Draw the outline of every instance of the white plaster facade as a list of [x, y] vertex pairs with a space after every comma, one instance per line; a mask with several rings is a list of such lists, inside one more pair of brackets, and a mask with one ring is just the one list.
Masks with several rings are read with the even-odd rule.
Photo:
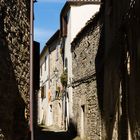
[[[40, 60], [40, 89], [38, 95], [38, 122], [39, 124], [43, 124], [47, 126], [51, 125], [52, 124], [52, 120], [51, 113], [50, 105], [48, 97], [49, 85], [49, 70], [48, 72], [49, 64], [49, 51], [47, 47], [44, 51], [43, 55], [41, 55]], [[42, 91], [43, 90], [45, 91]], [[45, 93], [42, 93], [43, 92]]]
[[[57, 98], [59, 97], [55, 94], [58, 86], [61, 90], [62, 88], [60, 80], [60, 77], [63, 71], [63, 63], [60, 51], [61, 48], [59, 34], [60, 33], [58, 29], [55, 34], [50, 38], [46, 44], [46, 45], [41, 53], [40, 58], [40, 90], [38, 94], [38, 123], [47, 126], [55, 125], [56, 124], [60, 127], [61, 127], [62, 117], [62, 100], [60, 99]], [[43, 87], [43, 91], [42, 89]]]
[[[71, 47], [71, 43], [78, 33], [84, 27], [86, 23], [95, 13], [99, 11], [100, 5], [98, 4], [83, 4], [81, 5], [70, 5], [69, 11], [67, 13], [67, 35], [65, 39], [65, 53], [64, 51], [65, 61], [67, 57], [67, 61], [68, 77], [68, 86], [71, 82], [73, 77], [72, 72], [72, 58]], [[71, 118], [73, 117], [73, 106], [72, 108], [73, 103], [72, 96], [73, 98], [72, 91], [72, 86], [68, 87], [69, 101], [69, 111], [68, 117]]]
[[49, 70], [50, 68], [50, 88], [52, 95], [51, 101], [52, 109], [52, 114], [53, 124], [51, 125], [59, 126], [57, 127], [61, 128], [62, 120], [62, 101], [60, 97], [61, 96], [57, 94], [57, 87], [59, 87], [61, 92], [62, 88], [62, 86], [60, 81], [60, 77], [63, 71], [63, 64], [62, 57], [60, 51], [61, 47], [60, 44], [60, 40], [58, 37], [56, 41], [55, 39], [49, 46], [50, 52], [49, 56], [50, 60]]

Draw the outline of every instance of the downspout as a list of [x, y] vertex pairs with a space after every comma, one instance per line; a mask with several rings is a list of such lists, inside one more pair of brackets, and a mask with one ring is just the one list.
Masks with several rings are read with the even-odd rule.
[[33, 30], [33, 0], [31, 0], [30, 3], [30, 128], [31, 136], [31, 140], [34, 140], [34, 136], [33, 125], [33, 33], [34, 35]]

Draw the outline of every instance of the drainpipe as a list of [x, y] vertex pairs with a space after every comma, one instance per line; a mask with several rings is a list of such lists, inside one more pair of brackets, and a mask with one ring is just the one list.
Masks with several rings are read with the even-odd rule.
[[48, 85], [50, 91], [50, 48], [48, 46], [48, 76], [49, 80], [48, 78]]
[[34, 41], [33, 36], [33, 0], [30, 0], [30, 126], [31, 136], [31, 140], [34, 140], [33, 123], [33, 39]]

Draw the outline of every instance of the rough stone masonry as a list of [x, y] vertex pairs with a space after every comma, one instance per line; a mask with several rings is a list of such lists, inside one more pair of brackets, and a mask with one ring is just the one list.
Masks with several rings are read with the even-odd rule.
[[29, 112], [29, 26], [30, 1], [22, 0], [0, 0], [0, 130], [1, 128], [6, 140], [25, 140], [27, 135], [28, 128]]
[[95, 66], [95, 59], [97, 51], [99, 45], [100, 35], [100, 26], [101, 26], [98, 19], [99, 19], [99, 14], [96, 14], [87, 24], [77, 36], [73, 42], [72, 43], [72, 53], [73, 65], [72, 63], [73, 71], [73, 103], [74, 117], [74, 121], [76, 124], [78, 133], [83, 140], [100, 140], [101, 138], [101, 116], [100, 112], [99, 105], [97, 90]]

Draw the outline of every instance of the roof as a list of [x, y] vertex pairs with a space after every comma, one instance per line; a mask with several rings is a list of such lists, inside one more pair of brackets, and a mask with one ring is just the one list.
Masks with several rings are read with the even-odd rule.
[[45, 51], [49, 46], [51, 44], [57, 39], [60, 37], [60, 30], [58, 29], [51, 37], [46, 43], [40, 55], [41, 58], [45, 52]]
[[72, 47], [74, 47], [76, 43], [80, 38], [84, 36], [84, 33], [86, 33], [88, 29], [91, 29], [91, 27], [96, 26], [98, 21], [99, 21], [99, 19], [101, 16], [101, 12], [97, 12], [96, 14], [92, 16], [92, 17], [89, 21], [88, 20], [86, 24], [76, 36], [73, 40], [71, 44]]

